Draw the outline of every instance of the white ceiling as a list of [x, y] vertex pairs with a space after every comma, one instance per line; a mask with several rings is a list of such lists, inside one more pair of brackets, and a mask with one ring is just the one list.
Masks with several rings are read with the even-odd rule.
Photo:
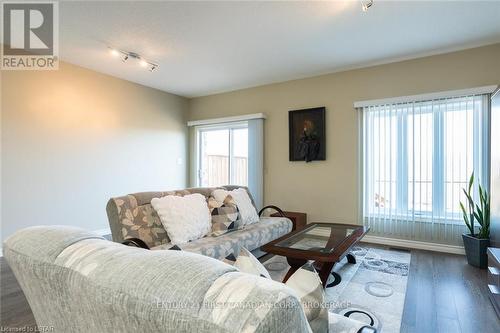
[[[415, 1], [391, 2], [376, 0], [373, 7], [366, 13], [362, 12], [360, 0], [327, 2], [83, 2], [60, 2], [60, 56], [65, 61], [148, 86], [188, 97], [204, 95], [270, 83], [312, 76], [346, 69], [440, 53], [500, 42], [500, 1], [484, 2]], [[136, 52], [161, 65], [153, 74], [133, 62], [124, 63], [109, 55], [107, 45], [124, 50]]]

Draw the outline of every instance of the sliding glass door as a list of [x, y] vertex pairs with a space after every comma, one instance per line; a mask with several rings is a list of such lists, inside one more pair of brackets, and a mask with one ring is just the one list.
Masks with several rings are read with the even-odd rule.
[[198, 186], [209, 187], [213, 187], [230, 184], [248, 186], [248, 125], [245, 123], [237, 123], [239, 124], [221, 125], [214, 127], [201, 128], [197, 129], [198, 143]]

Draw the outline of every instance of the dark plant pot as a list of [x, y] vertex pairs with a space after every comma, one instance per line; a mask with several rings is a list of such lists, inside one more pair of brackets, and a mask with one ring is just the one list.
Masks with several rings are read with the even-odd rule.
[[481, 268], [487, 268], [487, 248], [489, 245], [489, 239], [481, 239], [474, 237], [469, 234], [464, 234], [462, 235], [464, 247], [467, 258], [468, 263], [473, 266]]

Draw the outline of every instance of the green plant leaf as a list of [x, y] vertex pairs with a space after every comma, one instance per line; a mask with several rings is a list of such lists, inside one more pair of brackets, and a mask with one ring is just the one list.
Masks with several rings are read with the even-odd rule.
[[476, 212], [473, 213], [480, 226], [483, 226], [483, 219], [481, 215]]
[[472, 173], [470, 178], [469, 181], [468, 187], [467, 194], [466, 194], [469, 201], [469, 204], [472, 200], [472, 198], [471, 194], [474, 178], [474, 173]]
[[480, 215], [482, 216], [483, 212], [482, 208], [477, 205], [479, 204], [475, 204], [475, 212], [476, 212]]
[[468, 206], [469, 205], [472, 203], [473, 203], [472, 197], [470, 195], [464, 188], [463, 191], [465, 195], [468, 202]]
[[465, 223], [467, 227], [471, 233], [472, 235], [473, 233], [473, 231], [469, 221], [469, 218], [466, 210], [462, 202], [460, 202], [460, 207], [463, 213], [463, 218]]
[[489, 238], [490, 234], [490, 196], [486, 190], [484, 190], [483, 193], [484, 198], [483, 219], [483, 226], [484, 238]]
[[479, 185], [479, 194], [481, 203], [483, 203], [485, 198], [484, 195], [483, 189], [481, 185]]

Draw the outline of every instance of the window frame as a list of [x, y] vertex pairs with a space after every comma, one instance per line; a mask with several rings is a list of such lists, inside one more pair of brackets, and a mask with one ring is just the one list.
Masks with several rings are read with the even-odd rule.
[[[383, 111], [373, 111], [380, 113], [375, 117], [387, 117], [386, 112], [394, 113], [396, 120], [396, 137], [398, 141], [396, 145], [396, 190], [395, 207], [387, 208], [378, 211], [373, 202], [366, 208], [367, 196], [375, 193], [374, 187], [377, 182], [372, 178], [372, 184], [366, 184], [369, 178], [365, 169], [369, 167], [374, 168], [373, 164], [366, 162], [374, 152], [367, 149], [367, 135], [369, 130], [373, 131], [373, 119], [370, 126], [363, 116], [361, 122], [362, 128], [360, 132], [362, 145], [362, 161], [361, 172], [362, 186], [361, 197], [362, 217], [367, 218], [380, 218], [405, 221], [432, 222], [442, 222], [462, 224], [462, 216], [460, 212], [454, 211], [447, 211], [446, 192], [445, 163], [446, 159], [445, 134], [444, 130], [445, 124], [445, 113], [459, 111], [455, 110], [440, 112], [434, 110], [434, 102], [438, 103], [442, 100], [458, 100], [473, 96], [451, 96], [440, 100], [417, 101], [408, 101], [401, 103], [386, 104], [387, 108]], [[409, 207], [408, 199], [409, 179], [409, 164], [408, 135], [409, 117], [412, 113], [420, 115], [426, 113], [433, 114], [432, 132], [433, 136], [432, 147], [432, 207], [430, 211], [416, 209], [417, 207]], [[488, 147], [489, 117], [489, 106], [484, 104], [486, 99], [481, 99], [481, 112], [473, 112], [473, 170], [479, 170], [479, 176], [482, 184], [487, 189], [488, 180], [485, 174], [485, 164], [489, 157]], [[412, 107], [412, 112], [401, 112], [398, 108]], [[431, 106], [429, 111], [421, 111], [428, 102]], [[379, 107], [384, 105], [373, 105], [373, 107]], [[444, 108], [449, 108], [446, 102]], [[479, 158], [475, 154], [480, 154]]]
[[[228, 152], [229, 150], [228, 161], [228, 180], [232, 185], [234, 172], [233, 167], [234, 149], [234, 130], [243, 129], [248, 129], [248, 121], [240, 121], [236, 122], [232, 122], [216, 124], [205, 125], [199, 126], [195, 126], [196, 137], [195, 140], [196, 144], [195, 148], [196, 164], [196, 187], [202, 187], [202, 170], [203, 166], [202, 163], [203, 159], [202, 156], [203, 152], [202, 145], [202, 133], [207, 132], [221, 130], [229, 130]], [[248, 164], [247, 166], [247, 175], [248, 173]], [[247, 187], [248, 185], [248, 178], [247, 180]]]

